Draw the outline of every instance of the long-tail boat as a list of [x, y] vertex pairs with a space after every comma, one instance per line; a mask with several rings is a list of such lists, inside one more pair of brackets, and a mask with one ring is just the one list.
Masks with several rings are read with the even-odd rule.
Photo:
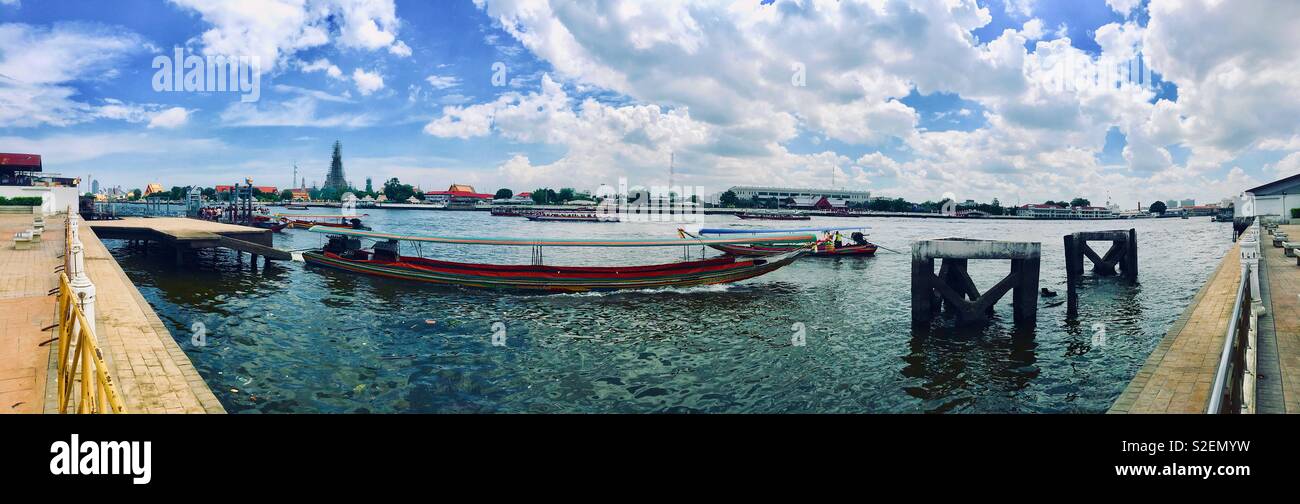
[[369, 214], [355, 215], [327, 214], [276, 214], [276, 217], [287, 219], [290, 229], [307, 229], [318, 226], [364, 230], [371, 229], [361, 223], [360, 217], [364, 217]]
[[592, 211], [543, 211], [524, 216], [531, 221], [550, 222], [619, 222], [619, 218], [617, 214], [603, 214]]
[[868, 242], [860, 228], [812, 228], [790, 229], [709, 228], [701, 229], [698, 236], [681, 229], [677, 230], [683, 238], [698, 238], [709, 235], [724, 235], [745, 234], [762, 235], [769, 238], [766, 242], [747, 244], [709, 244], [711, 248], [733, 255], [761, 257], [782, 254], [798, 248], [809, 248], [803, 243], [786, 243], [776, 238], [780, 235], [809, 232], [816, 233], [827, 233], [848, 230], [853, 230], [851, 243], [837, 246], [830, 238], [817, 241], [811, 248], [811, 256], [818, 257], [868, 256], [874, 255], [878, 248], [876, 244]]
[[785, 220], [789, 221], [800, 220], [811, 220], [811, 216], [795, 213], [756, 212], [741, 212], [734, 215], [740, 219], [753, 220]]
[[[460, 238], [403, 235], [317, 226], [309, 231], [330, 235], [323, 249], [301, 253], [306, 264], [340, 269], [356, 273], [431, 283], [471, 287], [549, 292], [572, 292], [708, 285], [734, 282], [766, 274], [791, 263], [808, 252], [807, 246], [765, 257], [744, 257], [725, 255], [699, 260], [639, 266], [559, 266], [542, 263], [542, 249], [549, 247], [681, 247], [716, 244], [746, 244], [758, 242], [753, 238], [724, 238], [653, 240], [605, 240]], [[401, 254], [400, 243], [511, 246], [525, 246], [533, 249], [532, 264], [524, 265], [486, 264], [451, 262]], [[812, 244], [816, 237], [809, 233], [772, 237], [787, 243]], [[369, 250], [361, 247], [362, 238], [376, 242]]]

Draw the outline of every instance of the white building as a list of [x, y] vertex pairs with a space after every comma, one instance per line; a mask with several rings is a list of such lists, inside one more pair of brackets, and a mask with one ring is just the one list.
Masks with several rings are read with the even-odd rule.
[[742, 201], [751, 199], [755, 196], [761, 199], [769, 199], [774, 198], [780, 201], [790, 198], [801, 199], [811, 198], [815, 201], [823, 197], [842, 200], [856, 204], [866, 203], [870, 197], [870, 191], [835, 189], [805, 188], [783, 187], [752, 186], [734, 186], [729, 189]]
[[[1291, 209], [1300, 207], [1300, 173], [1250, 189], [1245, 192], [1247, 201], [1239, 202], [1234, 205], [1234, 212], [1236, 216], [1275, 216], [1285, 223], [1291, 223]], [[1251, 212], [1246, 215], [1242, 212]], [[1249, 202], [1253, 197], [1253, 203]]]
[[1018, 207], [1017, 216], [1025, 216], [1038, 219], [1098, 219], [1113, 218], [1117, 215], [1109, 208], [1089, 206], [1083, 207], [1062, 208], [1054, 205], [1034, 204], [1029, 204]]

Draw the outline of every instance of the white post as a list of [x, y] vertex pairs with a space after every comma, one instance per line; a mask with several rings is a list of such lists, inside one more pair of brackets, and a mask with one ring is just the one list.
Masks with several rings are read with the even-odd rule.
[[1259, 225], [1255, 223], [1243, 233], [1240, 248], [1241, 260], [1243, 268], [1243, 275], [1249, 275], [1252, 310], [1256, 316], [1261, 316], [1266, 312], [1260, 291], [1259, 268], [1260, 244]]
[[95, 331], [95, 287], [86, 274], [85, 269], [84, 249], [79, 237], [78, 220], [74, 213], [68, 220], [72, 230], [72, 242], [70, 247], [69, 270], [68, 268], [69, 282], [74, 295], [79, 299], [83, 314], [90, 325], [90, 331], [93, 335]]

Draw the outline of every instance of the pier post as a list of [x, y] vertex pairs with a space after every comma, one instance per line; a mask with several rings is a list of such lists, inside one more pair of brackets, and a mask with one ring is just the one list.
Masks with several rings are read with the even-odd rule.
[[1258, 315], [1262, 315], [1266, 312], [1259, 289], [1259, 278], [1258, 274], [1260, 251], [1260, 239], [1257, 225], [1252, 225], [1241, 234], [1239, 241], [1239, 252], [1243, 278], [1249, 275], [1252, 310]]
[[[994, 313], [993, 307], [1007, 292], [1012, 292], [1014, 319], [1016, 323], [1032, 325], [1036, 320], [1041, 244], [1036, 242], [1009, 242], [947, 238], [948, 239], [918, 241], [913, 244], [912, 271], [912, 322], [916, 325], [927, 324], [940, 304], [955, 315], [960, 324], [985, 322]], [[1010, 261], [1010, 274], [981, 294], [969, 275], [967, 267], [970, 259], [1005, 259]], [[934, 259], [942, 259], [942, 264], [938, 276], [934, 272]]]
[[[1136, 230], [1131, 228], [1127, 230], [1089, 231], [1072, 233], [1063, 237], [1067, 279], [1067, 316], [1077, 316], [1078, 289], [1084, 272], [1084, 258], [1087, 257], [1093, 264], [1093, 272], [1100, 276], [1111, 276], [1116, 274], [1117, 266], [1122, 279], [1136, 283], [1138, 271], [1138, 255]], [[1088, 245], [1088, 241], [1108, 241], [1112, 243], [1104, 256], [1100, 256]]]
[[[69, 283], [74, 295], [78, 298], [84, 317], [91, 327], [87, 328], [94, 334], [95, 330], [95, 315], [96, 289], [85, 272], [84, 247], [80, 240], [79, 229], [79, 220], [75, 214], [69, 217], [68, 224], [71, 228], [71, 243], [69, 249]], [[77, 324], [74, 320], [74, 330]]]

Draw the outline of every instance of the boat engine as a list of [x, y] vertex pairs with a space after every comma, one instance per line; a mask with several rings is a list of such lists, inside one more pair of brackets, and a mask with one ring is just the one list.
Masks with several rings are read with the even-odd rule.
[[324, 248], [324, 252], [328, 252], [343, 256], [349, 252], [356, 251], [361, 249], [361, 242], [359, 238], [340, 235], [330, 235]]
[[398, 240], [388, 240], [381, 242], [376, 242], [373, 247], [374, 252], [372, 260], [396, 262], [400, 259], [400, 248]]

